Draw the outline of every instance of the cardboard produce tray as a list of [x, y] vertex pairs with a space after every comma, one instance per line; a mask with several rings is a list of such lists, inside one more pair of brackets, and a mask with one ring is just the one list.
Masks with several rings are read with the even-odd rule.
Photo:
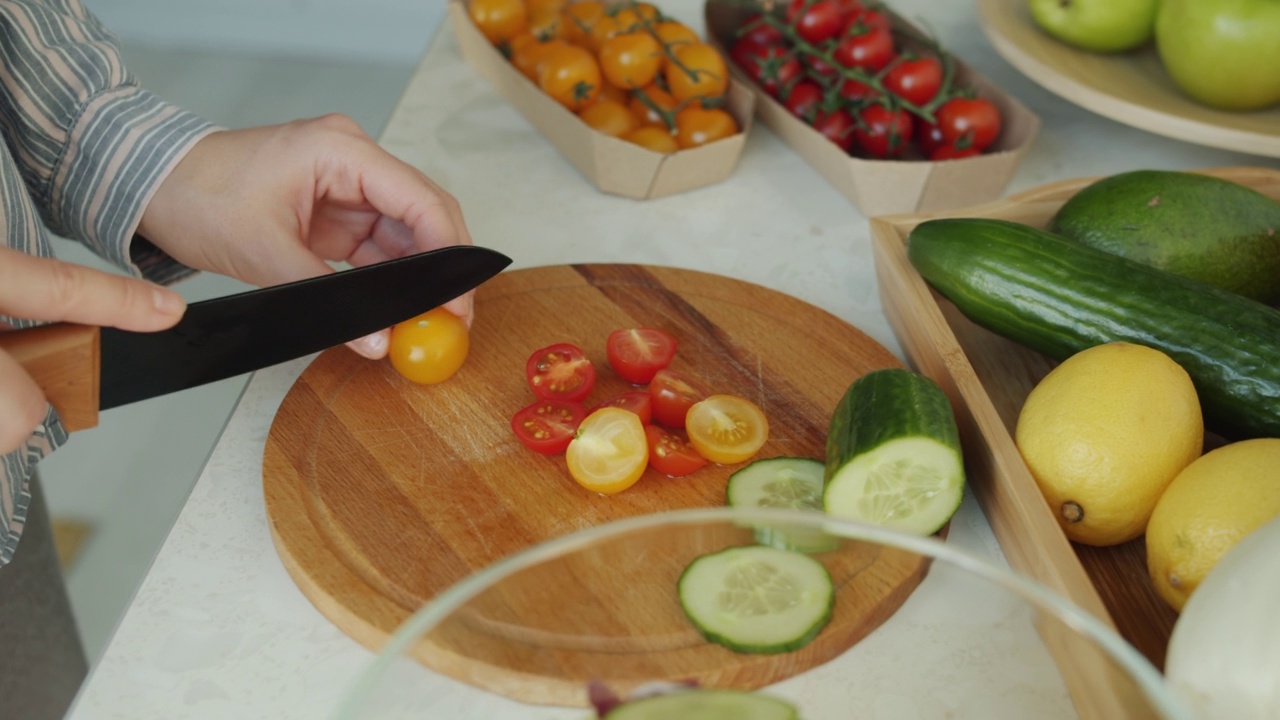
[[[1041, 121], [1037, 115], [956, 57], [957, 82], [975, 88], [978, 96], [992, 101], [1002, 113], [1003, 131], [990, 150], [978, 156], [940, 162], [917, 159], [873, 159], [850, 156], [750, 80], [732, 61], [728, 62], [734, 79], [752, 90], [758, 118], [867, 216], [941, 210], [972, 205], [999, 198], [1040, 129]], [[709, 0], [703, 5], [708, 39], [726, 54], [735, 39], [735, 30], [763, 5], [737, 0]], [[896, 26], [914, 28], [909, 22], [887, 10]]]
[[749, 87], [736, 78], [731, 78], [725, 107], [738, 122], [740, 133], [703, 146], [664, 155], [593, 130], [569, 110], [560, 105], [516, 69], [482, 34], [469, 17], [464, 0], [450, 0], [448, 4], [449, 21], [464, 59], [478, 72], [575, 167], [602, 192], [638, 199], [650, 199], [683, 192], [723, 181], [733, 174], [753, 121], [755, 98]]

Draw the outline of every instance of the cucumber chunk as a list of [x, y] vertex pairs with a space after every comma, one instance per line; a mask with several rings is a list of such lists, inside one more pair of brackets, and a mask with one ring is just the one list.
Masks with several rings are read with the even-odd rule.
[[834, 587], [830, 574], [822, 563], [803, 553], [754, 545], [728, 548], [696, 558], [683, 572], [678, 583], [679, 598], [685, 614], [707, 640], [742, 653], [778, 653], [792, 651], [809, 643], [825, 626], [830, 619], [834, 603]]
[[956, 512], [962, 500], [965, 479], [957, 426], [948, 397], [934, 381], [906, 369], [875, 370], [853, 382], [833, 414], [828, 436], [824, 509], [832, 516], [856, 520], [920, 535], [930, 535], [940, 530]]
[[799, 720], [799, 714], [794, 706], [782, 700], [764, 695], [742, 691], [723, 689], [694, 689], [678, 691], [629, 702], [616, 706], [603, 717], [607, 720]]
[[[777, 457], [755, 460], [729, 477], [726, 493], [727, 504], [734, 507], [802, 509], [822, 512], [822, 506], [825, 464], [817, 460], [800, 457]], [[756, 541], [763, 545], [802, 552], [826, 552], [838, 546], [838, 538], [822, 531], [804, 527], [772, 526], [756, 526], [755, 531]]]

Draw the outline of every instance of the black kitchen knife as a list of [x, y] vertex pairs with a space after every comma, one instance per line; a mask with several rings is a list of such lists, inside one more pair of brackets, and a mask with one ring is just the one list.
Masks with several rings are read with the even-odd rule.
[[413, 317], [470, 291], [506, 268], [512, 260], [501, 253], [477, 246], [452, 246], [319, 277], [190, 304], [180, 322], [169, 330], [147, 333], [66, 323], [0, 333], [0, 347], [14, 357], [40, 386], [69, 431], [96, 426], [99, 411], [243, 374], [351, 341]]

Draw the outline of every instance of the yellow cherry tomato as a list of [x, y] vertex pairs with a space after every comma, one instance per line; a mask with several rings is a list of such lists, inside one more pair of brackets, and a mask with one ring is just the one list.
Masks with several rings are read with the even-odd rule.
[[601, 99], [580, 111], [578, 115], [587, 125], [600, 132], [613, 137], [618, 137], [627, 133], [639, 126], [639, 121], [624, 104], [612, 99]]
[[528, 13], [524, 0], [469, 0], [468, 5], [469, 14], [476, 25], [491, 43], [498, 44], [514, 37], [527, 29]]
[[469, 333], [464, 321], [442, 307], [438, 307], [409, 320], [400, 323], [392, 328], [388, 354], [393, 367], [408, 380], [421, 384], [434, 384], [442, 382], [452, 377], [464, 362], [469, 351]]
[[668, 61], [664, 71], [665, 80], [671, 95], [679, 101], [691, 100], [697, 98], [715, 99], [723, 96], [727, 90], [729, 74], [723, 57], [715, 47], [705, 43], [694, 44], [672, 47], [672, 59]]
[[653, 151], [664, 154], [676, 152], [679, 148], [677, 141], [665, 126], [657, 125], [643, 125], [622, 135], [620, 139], [639, 145]]
[[764, 444], [768, 437], [769, 428], [766, 416], [755, 404], [741, 397], [723, 394], [710, 396], [690, 407], [686, 417], [686, 430], [690, 443], [704, 457], [713, 462], [727, 464], [742, 462], [754, 456]]
[[566, 459], [569, 471], [574, 480], [585, 489], [605, 494], [618, 493], [632, 486], [643, 474], [648, 462], [648, 439], [640, 418], [636, 413], [617, 407], [609, 406], [594, 411], [579, 425], [577, 433], [566, 450]]

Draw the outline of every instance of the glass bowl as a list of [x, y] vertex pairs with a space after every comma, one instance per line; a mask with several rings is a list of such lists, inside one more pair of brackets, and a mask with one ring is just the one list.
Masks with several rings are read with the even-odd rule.
[[[508, 557], [459, 582], [412, 615], [344, 692], [335, 720], [411, 718], [502, 718], [506, 720], [585, 720], [612, 703], [674, 687], [733, 688], [778, 698], [794, 705], [803, 720], [946, 718], [1143, 718], [1193, 720], [1193, 716], [1165, 688], [1161, 674], [1114, 631], [1041, 586], [936, 537], [922, 538], [805, 511], [722, 507], [643, 515], [560, 536]], [[680, 598], [694, 602], [681, 576], [694, 560], [727, 548], [767, 546], [785, 550], [767, 555], [781, 576], [820, 561], [830, 578], [830, 616], [815, 636], [799, 648], [776, 652], [743, 652], [713, 641], [692, 622]], [[708, 601], [705, 589], [689, 583], [718, 614], [732, 593], [720, 588]], [[773, 615], [764, 631], [788, 632]], [[738, 642], [737, 624], [726, 635]]]

